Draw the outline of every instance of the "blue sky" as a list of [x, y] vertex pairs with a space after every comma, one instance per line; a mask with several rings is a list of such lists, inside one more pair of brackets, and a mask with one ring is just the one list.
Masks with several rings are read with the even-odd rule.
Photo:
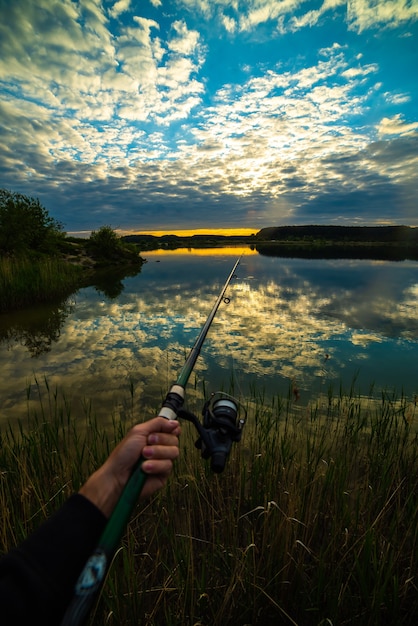
[[103, 225], [127, 231], [227, 228], [259, 228], [284, 224], [328, 224], [367, 225], [392, 223], [418, 225], [418, 41], [418, 0], [12, 0], [0, 0], [0, 186], [39, 198], [53, 216], [62, 221], [67, 232], [95, 229]]

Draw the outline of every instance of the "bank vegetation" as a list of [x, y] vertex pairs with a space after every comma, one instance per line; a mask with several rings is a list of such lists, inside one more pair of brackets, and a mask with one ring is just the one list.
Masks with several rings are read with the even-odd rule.
[[140, 268], [143, 261], [137, 248], [123, 241], [109, 225], [92, 232], [88, 239], [79, 239], [66, 236], [61, 223], [51, 217], [46, 209], [40, 204], [39, 200], [0, 188], [0, 312], [10, 311], [43, 302], [55, 302], [69, 295], [79, 288], [88, 285], [96, 271], [123, 266]]

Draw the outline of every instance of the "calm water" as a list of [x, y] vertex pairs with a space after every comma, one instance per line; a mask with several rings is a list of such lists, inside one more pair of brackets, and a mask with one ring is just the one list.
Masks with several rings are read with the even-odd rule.
[[[228, 293], [231, 303], [221, 305], [188, 386], [188, 399], [202, 390], [203, 382], [207, 390], [228, 389], [233, 377], [236, 392], [246, 393], [255, 385], [267, 394], [287, 394], [291, 384], [298, 387], [302, 404], [333, 386], [336, 395], [341, 385], [348, 390], [355, 379], [358, 392], [367, 395], [373, 385], [375, 394], [382, 389], [404, 393], [413, 398], [418, 389], [418, 264], [414, 262], [393, 262], [350, 260], [314, 260], [265, 257], [247, 249]], [[46, 378], [51, 388], [59, 387], [75, 406], [91, 399], [95, 411], [101, 416], [109, 416], [116, 405], [121, 412], [128, 410], [132, 398], [136, 410], [151, 416], [176, 377], [241, 250], [224, 249], [217, 251], [186, 251], [146, 253], [147, 262], [139, 274], [109, 288], [88, 288], [80, 291], [59, 308], [45, 307], [0, 318], [1, 419], [26, 416], [26, 390], [36, 377], [41, 382]]]

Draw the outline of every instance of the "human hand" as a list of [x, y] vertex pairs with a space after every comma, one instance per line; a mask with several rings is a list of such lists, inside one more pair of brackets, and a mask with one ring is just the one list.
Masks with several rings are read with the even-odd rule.
[[111, 453], [103, 465], [90, 476], [79, 492], [92, 502], [109, 518], [131, 473], [133, 467], [141, 455], [144, 459], [141, 468], [148, 476], [141, 493], [141, 498], [149, 497], [157, 490], [164, 486], [171, 471], [173, 462], [179, 455], [179, 441], [180, 427], [178, 422], [159, 417], [134, 426]]

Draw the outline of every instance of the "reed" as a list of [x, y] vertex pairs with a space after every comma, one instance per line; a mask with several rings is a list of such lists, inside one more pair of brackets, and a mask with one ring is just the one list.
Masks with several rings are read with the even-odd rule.
[[[90, 624], [200, 625], [219, 624], [375, 625], [415, 623], [418, 616], [417, 569], [418, 547], [418, 448], [415, 403], [385, 395], [363, 399], [354, 393], [329, 395], [306, 407], [299, 407], [290, 397], [267, 400], [256, 391], [247, 401], [249, 417], [241, 444], [234, 446], [224, 474], [213, 475], [194, 447], [195, 433], [191, 424], [184, 423], [181, 444], [182, 452], [167, 488], [137, 508], [119, 550]], [[3, 513], [0, 534], [2, 550], [7, 550], [40, 523], [100, 464], [134, 418], [132, 413], [123, 425], [116, 414], [105, 430], [95, 420], [90, 404], [85, 403], [82, 416], [69, 400], [43, 382], [35, 385], [40, 407], [21, 428], [3, 427], [0, 452], [1, 481], [0, 502]]]
[[54, 298], [66, 297], [80, 285], [80, 269], [72, 264], [64, 262], [56, 258], [47, 256], [38, 258], [28, 257], [0, 257], [0, 311], [7, 311], [38, 302], [50, 301]]

